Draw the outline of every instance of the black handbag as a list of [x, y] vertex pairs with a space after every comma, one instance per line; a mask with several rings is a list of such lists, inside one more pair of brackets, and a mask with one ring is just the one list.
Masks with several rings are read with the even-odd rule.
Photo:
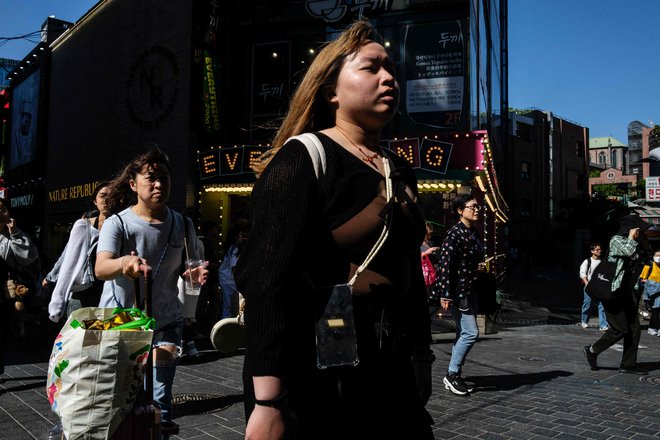
[[611, 300], [614, 296], [614, 292], [612, 292], [612, 283], [615, 277], [617, 264], [616, 262], [610, 262], [605, 259], [594, 269], [591, 278], [585, 288], [586, 293], [593, 299], [604, 300]]

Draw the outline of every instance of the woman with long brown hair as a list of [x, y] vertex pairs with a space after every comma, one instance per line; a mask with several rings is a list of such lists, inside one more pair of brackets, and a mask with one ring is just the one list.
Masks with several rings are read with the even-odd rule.
[[[432, 439], [431, 419], [424, 407], [431, 393], [430, 327], [419, 253], [424, 234], [424, 222], [417, 201], [416, 176], [403, 160], [380, 147], [381, 131], [397, 112], [399, 91], [393, 65], [375, 30], [366, 20], [355, 23], [319, 52], [292, 98], [288, 113], [274, 139], [272, 152], [258, 167], [259, 178], [252, 193], [251, 234], [237, 265], [237, 288], [245, 297], [246, 350], [244, 372], [248, 439], [403, 438]], [[322, 145], [323, 165], [318, 168], [301, 141], [287, 138], [312, 131]], [[330, 311], [341, 294], [340, 309], [341, 317], [332, 318]], [[329, 359], [341, 352], [346, 355], [334, 362]]]

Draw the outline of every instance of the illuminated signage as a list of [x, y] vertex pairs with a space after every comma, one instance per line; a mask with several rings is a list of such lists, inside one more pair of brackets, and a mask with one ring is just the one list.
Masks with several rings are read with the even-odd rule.
[[203, 89], [203, 97], [204, 125], [207, 132], [216, 132], [220, 130], [220, 120], [217, 87], [217, 64], [214, 56], [207, 51], [204, 51], [204, 66]]
[[217, 176], [252, 173], [252, 166], [259, 162], [259, 157], [269, 148], [258, 146], [242, 146], [233, 148], [222, 148], [215, 150], [199, 153], [198, 157], [200, 166], [200, 178], [204, 179]]
[[[469, 170], [477, 170], [482, 168], [484, 146], [483, 141], [483, 132], [479, 132], [457, 133], [445, 137], [449, 142], [426, 138], [422, 139], [418, 138], [382, 140], [381, 145], [406, 161], [414, 169], [420, 169], [446, 175], [448, 169]], [[251, 173], [253, 165], [259, 162], [260, 157], [269, 147], [255, 146], [240, 146], [242, 147], [224, 148], [199, 153], [200, 174], [201, 180], [217, 176]]]
[[419, 143], [419, 138], [413, 138], [411, 139], [397, 140], [389, 142], [389, 148], [399, 156], [406, 160], [413, 168], [420, 168]]
[[55, 189], [48, 192], [48, 201], [51, 203], [61, 202], [87, 197], [91, 198], [99, 182], [99, 181], [92, 182]]
[[408, 162], [412, 168], [420, 169], [445, 174], [447, 171], [449, 160], [453, 145], [450, 143], [427, 139], [423, 139], [421, 145], [418, 138], [398, 140], [390, 140], [388, 148], [400, 157]]
[[452, 149], [452, 144], [428, 139], [424, 139], [420, 148], [420, 154], [421, 168], [434, 171], [445, 174], [447, 170]]

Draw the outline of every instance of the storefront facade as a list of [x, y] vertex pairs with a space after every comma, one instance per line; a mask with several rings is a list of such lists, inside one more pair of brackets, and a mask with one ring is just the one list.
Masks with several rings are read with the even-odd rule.
[[445, 229], [454, 223], [449, 207], [456, 194], [471, 191], [486, 208], [482, 229], [488, 256], [500, 255], [506, 243], [507, 208], [499, 189], [496, 172], [498, 158], [506, 140], [507, 95], [506, 84], [506, 1], [346, 1], [267, 2], [246, 2], [231, 7], [222, 5], [221, 17], [230, 17], [219, 36], [217, 58], [223, 91], [219, 103], [221, 141], [199, 146], [198, 159], [201, 183], [199, 207], [204, 217], [218, 221], [225, 232], [233, 224], [249, 217], [249, 195], [255, 179], [250, 167], [265, 150], [287, 108], [288, 99], [323, 42], [331, 39], [354, 20], [367, 16], [382, 36], [396, 67], [401, 90], [400, 112], [383, 133], [383, 145], [408, 161], [415, 170], [426, 219], [435, 224], [440, 239]]
[[172, 193], [169, 205], [175, 209], [198, 208], [204, 219], [219, 222], [224, 234], [232, 224], [249, 217], [249, 196], [255, 177], [249, 167], [268, 146], [302, 75], [324, 41], [330, 40], [355, 19], [368, 17], [381, 34], [397, 69], [401, 92], [400, 112], [383, 133], [383, 145], [408, 161], [417, 173], [423, 206], [428, 220], [438, 225], [440, 233], [454, 222], [447, 208], [457, 193], [471, 190], [487, 209], [482, 229], [488, 254], [497, 255], [505, 237], [506, 207], [497, 185], [497, 161], [505, 147], [507, 125], [506, 0], [368, 0], [248, 1], [231, 3], [208, 0], [181, 2], [102, 0], [55, 41], [45, 46], [50, 68], [41, 74], [39, 99], [43, 109], [40, 113], [39, 169], [12, 177], [10, 184], [25, 184], [41, 178], [40, 196], [33, 199], [42, 218], [36, 220], [44, 233], [46, 253], [55, 258], [66, 240], [67, 227], [92, 206], [90, 198], [98, 182], [111, 178], [146, 145], [155, 144], [172, 158]]

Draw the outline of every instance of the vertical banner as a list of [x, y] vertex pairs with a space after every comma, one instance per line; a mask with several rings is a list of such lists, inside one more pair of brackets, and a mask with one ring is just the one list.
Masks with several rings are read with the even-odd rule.
[[218, 90], [219, 82], [217, 57], [205, 50], [203, 52], [203, 95], [202, 99], [203, 107], [203, 124], [207, 132], [214, 133], [220, 131], [220, 120], [219, 107]]
[[467, 52], [465, 48], [464, 25], [462, 21], [407, 25], [404, 43], [405, 62], [404, 75], [406, 111], [414, 122], [437, 127], [460, 129], [466, 129], [467, 99]]
[[40, 80], [40, 71], [36, 71], [19, 84], [13, 91], [11, 143], [8, 168], [12, 169], [21, 165], [31, 162], [36, 159], [37, 137], [38, 107]]

